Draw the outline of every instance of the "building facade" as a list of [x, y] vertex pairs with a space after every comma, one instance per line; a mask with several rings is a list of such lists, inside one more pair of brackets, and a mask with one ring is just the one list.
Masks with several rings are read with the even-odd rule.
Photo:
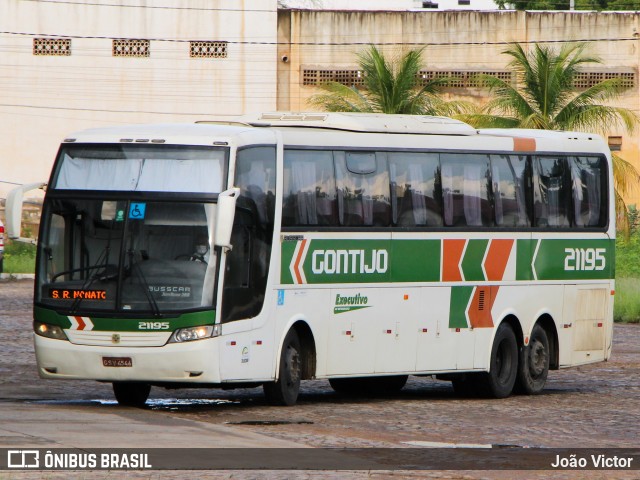
[[[0, 4], [0, 127], [0, 182], [24, 183], [46, 180], [60, 142], [68, 134], [79, 129], [127, 123], [188, 121], [276, 109], [276, 60], [277, 0], [174, 0], [162, 3], [143, 1], [125, 2], [105, 0], [58, 2], [26, 2], [19, 0], [2, 0]], [[0, 183], [0, 199], [11, 187], [11, 183]]]
[[[278, 110], [309, 110], [309, 96], [319, 92], [318, 85], [330, 80], [356, 86], [363, 83], [358, 71], [356, 54], [374, 43], [388, 56], [397, 55], [410, 48], [424, 47], [425, 68], [422, 74], [424, 78], [443, 76], [460, 79], [445, 91], [445, 97], [469, 100], [483, 105], [489, 98], [489, 90], [478, 85], [474, 78], [478, 73], [491, 74], [514, 83], [518, 80], [507, 65], [511, 57], [502, 54], [512, 41], [531, 46], [539, 42], [559, 46], [566, 41], [586, 41], [590, 43], [588, 53], [600, 57], [602, 61], [582, 70], [576, 84], [577, 89], [587, 88], [606, 78], [621, 78], [626, 88], [615, 104], [640, 113], [638, 78], [640, 43], [638, 26], [640, 15], [633, 12], [527, 12], [505, 11], [483, 12], [472, 11], [348, 12], [302, 10], [280, 10], [278, 16]], [[640, 170], [640, 160], [638, 152], [640, 130], [630, 134], [620, 128], [607, 132], [599, 132], [609, 139], [611, 147]], [[640, 188], [636, 187], [626, 198], [630, 204], [640, 204]]]
[[[350, 85], [359, 85], [356, 54], [370, 44], [376, 44], [388, 55], [424, 46], [425, 78], [442, 75], [461, 79], [445, 92], [447, 96], [485, 103], [490, 92], [473, 82], [475, 73], [488, 73], [516, 82], [507, 65], [509, 58], [500, 53], [511, 43], [590, 41], [590, 52], [602, 58], [603, 63], [582, 71], [578, 87], [584, 88], [610, 76], [624, 79], [626, 89], [617, 104], [639, 112], [638, 67], [640, 60], [638, 29], [640, 13], [473, 11], [337, 11], [278, 9], [278, 0], [171, 0], [162, 6], [143, 1], [122, 3], [109, 0], [62, 2], [30, 2], [6, 0], [0, 3], [0, 129], [0, 199], [15, 184], [47, 179], [60, 139], [79, 129], [126, 123], [191, 121], [271, 110], [310, 110], [308, 100], [325, 80], [337, 80]], [[631, 135], [621, 129], [604, 133], [622, 156], [640, 167], [638, 130]], [[640, 190], [633, 191], [626, 200], [640, 204]]]

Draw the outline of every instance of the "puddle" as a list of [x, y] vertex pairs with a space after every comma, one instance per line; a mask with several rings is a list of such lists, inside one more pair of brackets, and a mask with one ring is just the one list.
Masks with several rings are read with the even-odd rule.
[[270, 420], [268, 421], [248, 421], [228, 422], [224, 422], [225, 424], [234, 425], [242, 425], [261, 426], [284, 425], [296, 425], [300, 424], [307, 425], [311, 425], [315, 423], [311, 421], [303, 421], [305, 420], [298, 421]]
[[[146, 407], [152, 410], [168, 410], [175, 411], [187, 409], [195, 407], [227, 405], [234, 404], [240, 404], [240, 400], [212, 399], [181, 399], [173, 398], [165, 399], [153, 398], [146, 401]], [[48, 405], [112, 405], [116, 406], [119, 403], [113, 399], [91, 399], [89, 400], [44, 400], [26, 401], [25, 403]]]
[[537, 448], [532, 446], [526, 445], [498, 444], [486, 444], [464, 443], [439, 442], [427, 441], [405, 441], [400, 443], [416, 447], [430, 448], [473, 449], [520, 449]]

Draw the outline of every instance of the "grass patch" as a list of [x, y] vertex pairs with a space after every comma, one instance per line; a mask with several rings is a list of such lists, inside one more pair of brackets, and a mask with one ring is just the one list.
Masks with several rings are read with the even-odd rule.
[[614, 306], [614, 321], [618, 322], [635, 323], [640, 323], [640, 278], [618, 278], [616, 281], [616, 290]]
[[20, 273], [34, 273], [35, 271], [36, 246], [31, 244], [6, 240], [3, 261], [3, 273], [17, 274]]

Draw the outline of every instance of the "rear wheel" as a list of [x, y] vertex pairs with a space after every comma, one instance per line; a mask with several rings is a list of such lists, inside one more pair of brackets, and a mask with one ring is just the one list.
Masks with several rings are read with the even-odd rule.
[[478, 390], [481, 395], [493, 398], [506, 398], [512, 393], [518, 371], [518, 350], [516, 338], [512, 328], [507, 323], [503, 323], [498, 327], [492, 348], [490, 361], [489, 372], [478, 374]]
[[302, 364], [301, 362], [302, 354], [300, 342], [297, 334], [294, 330], [290, 330], [287, 334], [283, 343], [280, 361], [278, 380], [274, 382], [268, 382], [263, 385], [263, 389], [268, 403], [275, 405], [280, 405], [291, 406], [296, 403], [299, 392], [300, 383], [302, 372]]
[[538, 324], [533, 327], [528, 346], [523, 346], [520, 352], [520, 357], [516, 387], [516, 392], [527, 394], [538, 394], [544, 389], [549, 371], [550, 355], [549, 342], [546, 331]]
[[127, 406], [140, 407], [144, 406], [149, 396], [151, 387], [150, 384], [134, 382], [113, 382], [113, 389], [116, 399], [120, 405]]

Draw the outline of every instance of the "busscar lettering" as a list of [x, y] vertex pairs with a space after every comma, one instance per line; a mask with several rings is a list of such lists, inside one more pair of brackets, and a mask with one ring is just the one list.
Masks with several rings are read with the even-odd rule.
[[315, 250], [312, 255], [312, 272], [315, 274], [381, 274], [386, 273], [388, 266], [388, 254], [387, 250], [381, 249], [375, 249], [370, 251], [351, 249], [349, 250]]
[[162, 297], [181, 297], [183, 298], [191, 296], [191, 286], [183, 286], [161, 285], [150, 285], [148, 288], [149, 292], [153, 293]]

